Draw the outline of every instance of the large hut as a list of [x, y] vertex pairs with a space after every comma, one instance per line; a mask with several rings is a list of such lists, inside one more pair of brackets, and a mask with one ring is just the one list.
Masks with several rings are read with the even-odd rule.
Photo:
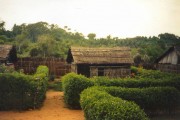
[[76, 72], [74, 73], [85, 75], [86, 77], [101, 76], [107, 76], [113, 78], [121, 77], [125, 77], [131, 74], [131, 72], [130, 67], [133, 62], [133, 60], [131, 56], [131, 52], [130, 48], [126, 47], [106, 48], [97, 48], [79, 47], [71, 47], [68, 52], [67, 61], [67, 62], [71, 64], [71, 72]]
[[157, 58], [155, 62], [157, 65], [157, 69], [163, 71], [163, 72], [167, 72], [180, 73], [180, 46], [174, 46], [170, 48], [165, 52], [164, 51], [164, 55], [163, 53], [158, 59]]
[[17, 60], [17, 55], [15, 46], [11, 45], [0, 45], [0, 64], [6, 64], [7, 65], [9, 63], [15, 63]]

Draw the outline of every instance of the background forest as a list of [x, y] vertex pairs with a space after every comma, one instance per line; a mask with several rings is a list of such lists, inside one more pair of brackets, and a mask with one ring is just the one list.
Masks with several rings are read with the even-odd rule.
[[5, 27], [5, 23], [4, 21], [0, 21], [0, 44], [12, 44], [16, 46], [18, 57], [57, 57], [66, 58], [67, 53], [70, 46], [77, 46], [100, 47], [112, 47], [127, 46], [131, 48], [132, 50], [132, 54], [134, 58], [134, 60], [141, 61], [147, 63], [151, 63], [166, 50], [170, 47], [174, 45], [179, 45], [180, 43], [180, 37], [173, 34], [167, 33], [160, 34], [157, 36], [146, 37], [144, 36], [139, 36], [132, 38], [123, 38], [113, 37], [110, 35], [104, 38], [96, 38], [96, 34], [94, 33], [89, 33], [86, 38], [82, 33], [76, 32], [71, 32], [71, 29], [66, 26], [62, 28], [55, 24], [49, 24], [46, 22], [39, 22], [31, 24], [24, 24], [18, 25], [14, 24], [13, 28], [10, 30], [6, 30]]

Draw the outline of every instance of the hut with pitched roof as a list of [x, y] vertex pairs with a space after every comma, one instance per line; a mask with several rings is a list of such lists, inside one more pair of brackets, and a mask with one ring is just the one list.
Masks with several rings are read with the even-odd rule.
[[166, 51], [158, 58], [157, 58], [155, 62], [157, 65], [157, 69], [164, 72], [180, 73], [180, 46], [174, 46], [172, 47], [171, 47]]
[[79, 47], [71, 47], [68, 52], [67, 60], [66, 58], [67, 63], [71, 64], [71, 72], [76, 72], [74, 73], [85, 75], [86, 77], [101, 76], [107, 76], [112, 78], [125, 77], [130, 75], [131, 73], [130, 67], [133, 62], [133, 60], [131, 56], [131, 52], [130, 48], [126, 47], [105, 48], [99, 48]]

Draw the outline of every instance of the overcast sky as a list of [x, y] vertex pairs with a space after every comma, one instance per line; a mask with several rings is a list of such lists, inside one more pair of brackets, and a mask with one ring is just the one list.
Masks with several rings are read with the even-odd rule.
[[11, 29], [15, 23], [19, 25], [23, 23], [33, 23], [41, 21], [47, 22], [50, 24], [57, 24], [61, 27], [68, 26], [73, 32], [75, 31], [83, 33], [85, 36], [89, 33], [96, 33], [97, 37], [106, 37], [107, 35], [111, 35], [114, 37], [118, 37], [122, 38], [126, 37], [145, 36], [157, 36], [158, 34], [168, 32], [180, 36], [180, 0], [0, 0], [0, 20], [6, 21], [6, 29]]

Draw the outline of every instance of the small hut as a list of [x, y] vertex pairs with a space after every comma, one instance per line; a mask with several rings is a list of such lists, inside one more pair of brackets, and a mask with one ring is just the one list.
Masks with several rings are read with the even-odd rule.
[[131, 56], [131, 52], [130, 48], [126, 47], [106, 48], [97, 48], [79, 47], [71, 47], [68, 52], [67, 61], [67, 62], [71, 64], [71, 72], [76, 72], [74, 73], [85, 75], [86, 77], [101, 76], [107, 76], [113, 78], [121, 77], [125, 77], [131, 74], [131, 72], [130, 67], [133, 62], [133, 60]]
[[6, 64], [6, 65], [10, 63], [16, 63], [17, 61], [17, 55], [15, 46], [11, 45], [0, 45], [0, 64]]
[[157, 64], [157, 69], [162, 71], [165, 72], [180, 73], [180, 46], [174, 46], [168, 49], [168, 50], [157, 59], [156, 59], [155, 63]]

